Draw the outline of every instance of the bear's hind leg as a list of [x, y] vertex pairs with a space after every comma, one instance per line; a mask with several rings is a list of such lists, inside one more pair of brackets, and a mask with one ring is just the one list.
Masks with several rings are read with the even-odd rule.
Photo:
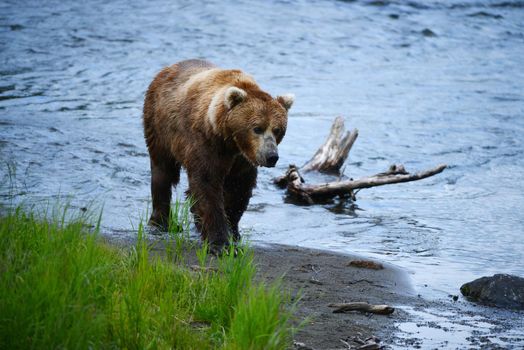
[[240, 239], [240, 235], [238, 225], [241, 218], [247, 207], [252, 194], [252, 190], [256, 185], [257, 169], [243, 158], [238, 158], [225, 180], [224, 188], [225, 208], [232, 234], [232, 238], [237, 243]]
[[176, 186], [178, 184], [180, 176], [180, 165], [176, 162], [167, 167], [162, 167], [151, 162], [151, 190], [153, 205], [153, 212], [150, 219], [149, 224], [157, 227], [164, 231], [168, 231], [169, 221], [169, 216], [172, 192], [172, 186]]

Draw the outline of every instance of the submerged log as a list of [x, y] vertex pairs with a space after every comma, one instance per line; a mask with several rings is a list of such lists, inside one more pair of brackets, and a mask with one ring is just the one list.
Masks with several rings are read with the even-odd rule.
[[393, 307], [386, 305], [377, 305], [369, 304], [366, 302], [352, 302], [348, 303], [332, 303], [327, 306], [335, 308], [332, 313], [342, 313], [352, 311], [368, 312], [371, 313], [384, 315], [388, 315], [394, 312], [395, 309]]
[[324, 143], [310, 160], [299, 170], [295, 165], [291, 165], [283, 176], [273, 179], [274, 183], [281, 188], [287, 188], [287, 194], [300, 202], [308, 204], [322, 203], [337, 196], [344, 198], [348, 197], [356, 201], [355, 190], [391, 184], [420, 180], [437, 174], [443, 171], [447, 166], [443, 164], [427, 170], [412, 174], [406, 171], [403, 164], [391, 165], [387, 171], [355, 180], [351, 179], [315, 184], [307, 184], [299, 171], [307, 172], [315, 170], [323, 173], [340, 174], [340, 170], [347, 158], [350, 150], [358, 136], [358, 129], [347, 133], [342, 137], [344, 130], [344, 122], [341, 117], [337, 117], [333, 124], [329, 135]]

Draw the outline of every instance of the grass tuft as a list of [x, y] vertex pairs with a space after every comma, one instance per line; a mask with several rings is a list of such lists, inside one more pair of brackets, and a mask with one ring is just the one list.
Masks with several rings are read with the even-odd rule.
[[[177, 220], [173, 225], [171, 244], [176, 247], [171, 250], [172, 258], [152, 254], [145, 239], [143, 226], [139, 225], [137, 244], [130, 248], [117, 248], [106, 243], [98, 236], [99, 218], [93, 233], [86, 230], [91, 226], [84, 215], [67, 221], [65, 212], [44, 220], [19, 208], [7, 212], [0, 220], [0, 349], [89, 348], [163, 349], [284, 349], [290, 346], [292, 331], [290, 319], [291, 313], [285, 306], [288, 298], [282, 292], [279, 284], [268, 286], [254, 281], [255, 269], [252, 250], [244, 246], [241, 255], [225, 255], [216, 261], [218, 268], [194, 272], [184, 265], [181, 251], [188, 228], [189, 208], [181, 205], [174, 210]], [[210, 260], [205, 246], [196, 252], [199, 263], [203, 268]]]

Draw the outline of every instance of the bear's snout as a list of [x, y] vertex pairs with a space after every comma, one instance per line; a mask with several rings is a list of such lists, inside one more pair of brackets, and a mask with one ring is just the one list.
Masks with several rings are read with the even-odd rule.
[[259, 165], [266, 167], [274, 167], [279, 159], [277, 146], [275, 138], [271, 135], [266, 137], [265, 138], [262, 147], [258, 151], [258, 157], [257, 155]]
[[266, 159], [267, 167], [274, 167], [276, 164], [279, 158], [278, 153], [275, 151], [273, 151], [266, 156]]

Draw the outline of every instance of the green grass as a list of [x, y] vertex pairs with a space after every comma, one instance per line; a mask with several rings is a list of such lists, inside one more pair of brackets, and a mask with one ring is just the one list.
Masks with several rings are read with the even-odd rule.
[[[217, 270], [206, 269], [196, 272], [186, 267], [182, 253], [188, 211], [179, 206], [177, 230], [172, 230], [168, 244], [177, 246], [164, 257], [152, 254], [143, 235], [143, 227], [139, 226], [137, 243], [132, 247], [118, 248], [103, 242], [98, 236], [98, 228], [89, 233], [85, 215], [66, 222], [64, 215], [44, 220], [20, 209], [9, 211], [0, 220], [0, 349], [85, 349], [89, 348], [150, 349], [284, 349], [289, 347], [292, 338], [291, 313], [286, 305], [288, 298], [282, 291], [278, 282], [270, 287], [254, 281], [255, 269], [252, 250], [245, 248], [240, 256], [226, 255], [216, 261]], [[199, 264], [206, 266], [210, 259], [204, 248], [197, 251]]]

